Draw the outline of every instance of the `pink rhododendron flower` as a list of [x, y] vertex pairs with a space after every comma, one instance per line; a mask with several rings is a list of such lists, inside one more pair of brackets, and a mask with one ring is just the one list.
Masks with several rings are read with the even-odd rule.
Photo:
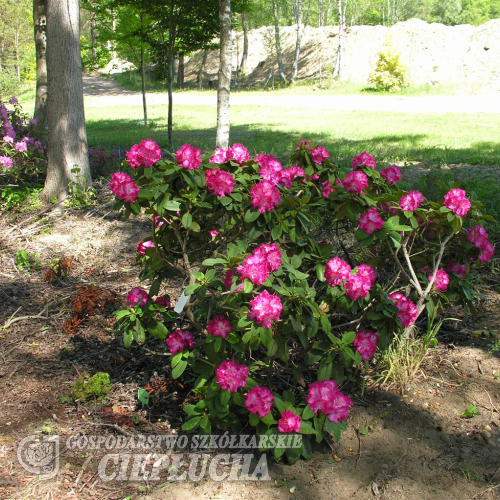
[[461, 279], [465, 278], [466, 274], [466, 265], [461, 265], [457, 262], [450, 262], [445, 266], [445, 270], [449, 273], [454, 273], [458, 275]]
[[323, 191], [322, 195], [324, 198], [328, 198], [331, 193], [336, 191], [332, 187], [332, 185], [329, 180], [326, 181], [322, 183], [323, 189]]
[[376, 278], [374, 268], [367, 264], [363, 264], [352, 270], [352, 271], [348, 276], [347, 281], [343, 282], [345, 287], [347, 296], [353, 300], [357, 300], [359, 298], [365, 298], [368, 294], [370, 289]]
[[12, 143], [14, 142], [14, 138], [9, 135], [5, 135], [3, 138], [3, 141], [7, 143]]
[[119, 172], [111, 174], [111, 181], [109, 182], [109, 186], [112, 192], [122, 201], [130, 203], [134, 203], [139, 193], [140, 189], [134, 182], [131, 177], [124, 173]]
[[282, 178], [282, 171], [283, 169], [281, 163], [276, 160], [272, 155], [259, 154], [256, 159], [256, 160], [260, 166], [259, 175], [265, 180], [270, 182], [274, 185], [278, 184]]
[[232, 147], [228, 148], [227, 153], [227, 160], [232, 160], [237, 162], [241, 164], [241, 163], [249, 161], [249, 154], [247, 149], [242, 145], [236, 142]]
[[359, 224], [359, 228], [365, 232], [370, 235], [374, 232], [380, 230], [383, 226], [384, 222], [380, 216], [379, 216], [376, 208], [372, 207], [366, 212], [361, 215], [358, 220]]
[[136, 246], [138, 252], [142, 255], [145, 255], [146, 249], [149, 248], [154, 248], [155, 246], [153, 242], [149, 240], [144, 242], [140, 241], [138, 242], [137, 247]]
[[161, 296], [156, 298], [155, 302], [158, 306], [167, 308], [168, 309], [172, 309], [170, 297], [168, 296]]
[[319, 179], [319, 175], [316, 173], [312, 175], [311, 175], [309, 179], [312, 181]]
[[484, 262], [482, 263], [487, 262], [490, 260], [494, 253], [494, 249], [493, 245], [489, 242], [484, 242], [480, 248], [480, 253], [478, 257], [479, 261]]
[[283, 169], [281, 172], [281, 178], [279, 184], [284, 186], [289, 189], [292, 187], [292, 183], [295, 178], [300, 177], [305, 178], [305, 174], [303, 170], [298, 165], [294, 165], [287, 169]]
[[206, 182], [206, 186], [212, 195], [215, 196], [224, 197], [232, 192], [235, 182], [234, 177], [230, 173], [217, 169], [213, 169], [205, 171]]
[[249, 303], [251, 310], [248, 315], [248, 319], [256, 319], [257, 324], [261, 324], [265, 328], [270, 328], [274, 320], [278, 321], [282, 310], [282, 304], [280, 298], [275, 295], [270, 295], [268, 291], [264, 290], [252, 300]]
[[208, 234], [210, 234], [212, 238], [215, 238], [218, 234], [219, 232], [216, 230], [212, 230], [208, 232], [210, 233]]
[[282, 412], [282, 416], [278, 422], [278, 428], [279, 432], [285, 433], [289, 433], [293, 432], [300, 433], [301, 421], [301, 416], [297, 415], [290, 410], [286, 410]]
[[357, 275], [359, 275], [365, 277], [368, 281], [370, 285], [370, 287], [375, 283], [376, 279], [376, 274], [374, 269], [371, 265], [367, 264], [361, 264], [354, 269], [357, 269]]
[[313, 149], [311, 149], [312, 158], [314, 163], [322, 165], [320, 164], [322, 164], [324, 160], [329, 158], [329, 153], [324, 147], [318, 146]]
[[269, 414], [273, 405], [274, 397], [269, 389], [265, 387], [256, 386], [248, 392], [245, 397], [245, 405], [251, 414], [258, 414], [260, 418], [262, 418]]
[[383, 212], [388, 212], [392, 214], [393, 215], [397, 215], [397, 211], [392, 204], [384, 203], [386, 202], [382, 202], [378, 204], [378, 208]]
[[395, 304], [399, 310], [398, 314], [398, 318], [399, 318], [403, 327], [408, 327], [413, 325], [418, 315], [418, 310], [414, 303], [408, 299], [403, 295], [399, 293], [394, 293], [389, 295], [389, 299], [395, 301]]
[[281, 197], [278, 189], [274, 186], [272, 182], [264, 180], [258, 183], [251, 188], [250, 194], [252, 198], [252, 204], [261, 214], [270, 211], [280, 203]]
[[[445, 270], [437, 270], [434, 284], [436, 291], [445, 291], [447, 288], [448, 283], [449, 285], [449, 277]], [[428, 281], [431, 281], [432, 277], [432, 273], [427, 277]]]
[[20, 152], [23, 152], [27, 150], [27, 146], [26, 142], [22, 141], [14, 143], [14, 147], [15, 149]]
[[228, 269], [227, 271], [224, 279], [223, 282], [228, 290], [230, 290], [232, 286], [233, 282], [233, 276], [235, 275], [235, 271], [232, 269]]
[[261, 255], [250, 255], [245, 258], [244, 263], [237, 267], [237, 270], [241, 275], [240, 279], [243, 280], [247, 277], [254, 285], [260, 285], [266, 281], [270, 274], [269, 270], [267, 266], [266, 259]]
[[248, 368], [246, 365], [240, 364], [232, 360], [226, 360], [215, 370], [216, 380], [219, 385], [223, 390], [227, 390], [234, 393], [238, 391], [239, 388], [244, 388], [246, 384], [246, 379], [248, 376]]
[[363, 172], [357, 171], [350, 171], [346, 176], [341, 182], [346, 191], [361, 194], [368, 186], [368, 177]]
[[357, 167], [361, 165], [369, 167], [376, 168], [376, 163], [374, 158], [365, 151], [359, 155], [354, 157], [352, 161], [352, 168], [353, 170], [357, 168]]
[[212, 335], [221, 337], [226, 338], [228, 334], [233, 330], [229, 321], [225, 316], [221, 315], [217, 315], [208, 322], [207, 329], [208, 333]]
[[379, 340], [378, 335], [370, 329], [359, 330], [356, 334], [356, 337], [353, 343], [354, 346], [360, 354], [363, 360], [368, 360], [375, 354]]
[[399, 181], [401, 178], [401, 172], [398, 166], [395, 165], [384, 168], [380, 173], [381, 177], [385, 179], [387, 183], [396, 185]]
[[469, 228], [467, 232], [467, 240], [473, 243], [477, 248], [481, 248], [487, 241], [488, 237], [488, 234], [482, 225], [476, 225], [476, 226]]
[[174, 355], [187, 349], [191, 349], [195, 344], [192, 334], [183, 330], [176, 330], [172, 332], [166, 340], [166, 342], [172, 354]]
[[134, 287], [128, 294], [126, 300], [127, 304], [131, 307], [137, 305], [141, 307], [146, 304], [148, 299], [148, 295], [145, 291], [138, 287]]
[[263, 244], [256, 248], [253, 252], [254, 255], [263, 257], [270, 272], [276, 271], [282, 264], [282, 253], [279, 249], [277, 243], [270, 244], [272, 245]]
[[201, 150], [193, 147], [188, 144], [184, 144], [180, 149], [176, 151], [176, 160], [179, 165], [190, 170], [198, 169], [202, 161], [201, 158]]
[[445, 196], [443, 205], [445, 206], [461, 217], [467, 214], [471, 206], [470, 200], [466, 198], [466, 191], [461, 189], [451, 189]]
[[227, 151], [221, 148], [216, 148], [215, 150], [215, 154], [209, 159], [209, 163], [223, 163], [227, 161]]
[[38, 121], [37, 123], [37, 119], [33, 118], [29, 120], [29, 123], [33, 125], [37, 125]]
[[334, 257], [327, 263], [326, 268], [324, 274], [326, 281], [332, 286], [336, 286], [340, 284], [343, 280], [347, 280], [351, 271], [351, 267], [344, 261], [338, 257]]
[[408, 194], [400, 198], [399, 204], [400, 208], [404, 211], [413, 211], [417, 209], [425, 200], [422, 194], [418, 191], [411, 190]]
[[330, 421], [337, 423], [342, 420], [346, 420], [349, 407], [353, 404], [350, 398], [342, 394], [338, 388], [337, 384], [332, 380], [327, 380], [314, 383], [310, 385], [306, 400], [312, 410], [316, 415], [319, 411], [325, 414]]
[[2, 166], [5, 168], [11, 168], [13, 164], [13, 159], [7, 156], [0, 156], [0, 166]]
[[161, 151], [156, 142], [150, 139], [146, 139], [137, 144], [132, 146], [131, 150], [126, 153], [126, 158], [133, 170], [140, 166], [143, 166], [147, 168], [152, 167], [157, 161], [161, 159]]

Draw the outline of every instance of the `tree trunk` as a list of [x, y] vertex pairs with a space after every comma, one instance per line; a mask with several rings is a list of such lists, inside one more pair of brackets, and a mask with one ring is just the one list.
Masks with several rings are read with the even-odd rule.
[[241, 16], [243, 32], [243, 50], [240, 69], [242, 75], [245, 75], [247, 73], [248, 47], [248, 24], [245, 12], [241, 12]]
[[282, 55], [280, 43], [279, 19], [277, 0], [273, 0], [273, 6], [275, 25], [275, 35], [277, 56], [279, 76], [282, 83], [286, 83], [286, 78], [284, 73]]
[[345, 0], [344, 4], [343, 0], [338, 0], [339, 29], [339, 42], [336, 61], [333, 71], [333, 77], [341, 81], [341, 61], [343, 53], [343, 47], [345, 31], [345, 15], [347, 3], [347, 0]]
[[232, 43], [231, 20], [231, 11], [230, 0], [219, 0], [220, 39], [220, 52], [218, 82], [217, 105], [217, 118], [216, 147], [225, 149], [228, 148], [230, 128], [230, 93], [232, 62]]
[[145, 62], [145, 58], [144, 45], [142, 41], [141, 43], [141, 87], [143, 104], [144, 126], [148, 127], [147, 105], [146, 98], [146, 81]]
[[168, 77], [168, 117], [167, 121], [168, 137], [169, 146], [172, 151], [174, 150], [173, 133], [173, 92], [174, 58], [174, 53], [175, 33], [174, 12], [175, 2], [171, 0], [169, 24], [168, 43], [167, 65]]
[[84, 112], [82, 74], [79, 28], [79, 0], [66, 0], [66, 2], [50, 1], [47, 11], [47, 57], [48, 97], [47, 102], [49, 137], [48, 145], [49, 155], [45, 185], [40, 197], [47, 202], [55, 198], [60, 201], [67, 196], [69, 182], [79, 183], [82, 188], [89, 186], [92, 182], [89, 164]]
[[184, 81], [185, 69], [184, 58], [184, 54], [180, 53], [182, 54], [179, 54], [178, 64], [177, 81], [177, 85], [178, 89], [184, 89]]
[[200, 89], [201, 89], [202, 83], [202, 77], [203, 71], [205, 67], [208, 55], [208, 49], [204, 49], [202, 62], [197, 73], [197, 84], [198, 84]]
[[36, 99], [35, 104], [34, 117], [37, 121], [39, 125], [43, 130], [47, 130], [48, 126], [46, 102], [47, 102], [47, 75], [46, 52], [46, 26], [47, 4], [47, 0], [34, 0], [33, 5], [34, 32], [36, 55]]
[[302, 0], [296, 0], [293, 4], [294, 16], [296, 21], [297, 27], [297, 35], [296, 42], [295, 55], [293, 64], [292, 68], [291, 83], [294, 84], [297, 76], [300, 53], [302, 33], [301, 27], [302, 23]]

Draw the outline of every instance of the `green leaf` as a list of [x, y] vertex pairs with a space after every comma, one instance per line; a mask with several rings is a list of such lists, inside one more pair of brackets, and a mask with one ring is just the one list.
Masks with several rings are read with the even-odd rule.
[[165, 340], [168, 335], [168, 331], [164, 324], [152, 318], [148, 321], [147, 326], [147, 331], [154, 337], [160, 340]]
[[183, 409], [186, 414], [192, 416], [196, 416], [200, 414], [200, 413], [196, 406], [194, 405], [185, 405]]
[[303, 420], [307, 420], [311, 419], [314, 415], [314, 413], [312, 409], [311, 409], [309, 405], [307, 405], [304, 409], [302, 413], [302, 418]]
[[181, 222], [184, 228], [189, 228], [191, 224], [193, 219], [191, 214], [188, 212], [182, 215]]
[[295, 254], [294, 254], [291, 260], [291, 262], [292, 266], [296, 269], [299, 269], [302, 263], [302, 259], [299, 255]]
[[310, 423], [306, 421], [302, 421], [301, 423], [300, 432], [302, 434], [316, 434], [316, 432], [315, 430]]
[[324, 282], [325, 280], [324, 274], [326, 266], [318, 263], [315, 267], [317, 277], [319, 281]]
[[178, 202], [173, 200], [167, 200], [166, 202], [162, 202], [160, 206], [165, 210], [178, 212], [181, 206], [182, 205]]
[[245, 293], [249, 293], [253, 290], [253, 286], [252, 282], [248, 279], [245, 279], [244, 281], [243, 288], [243, 292]]
[[138, 391], [138, 399], [141, 403], [142, 405], [143, 410], [145, 406], [149, 404], [149, 393], [145, 390], [141, 388], [139, 388]]
[[282, 230], [281, 226], [277, 225], [278, 226], [274, 226], [271, 231], [271, 236], [273, 240], [276, 240], [280, 238], [282, 234]]
[[260, 215], [260, 213], [256, 210], [249, 209], [245, 214], [244, 219], [245, 222], [248, 223], [254, 222]]
[[354, 332], [348, 332], [344, 334], [342, 338], [342, 342], [345, 344], [350, 344], [355, 341], [356, 333]]
[[220, 399], [221, 403], [223, 406], [227, 406], [231, 398], [231, 394], [230, 392], [226, 390], [222, 390], [220, 394]]
[[227, 260], [223, 258], [207, 258], [209, 259], [205, 259], [202, 263], [203, 266], [207, 267], [211, 267], [217, 264], [226, 264], [227, 262]]
[[471, 418], [474, 416], [479, 414], [479, 410], [473, 405], [470, 405], [464, 412], [460, 414], [460, 417], [465, 418]]
[[189, 285], [185, 288], [184, 293], [187, 297], [188, 296], [192, 295], [201, 285], [198, 283], [194, 283]]
[[185, 360], [181, 360], [175, 367], [172, 371], [172, 378], [176, 379], [180, 377], [183, 373], [184, 372], [186, 367], [187, 367], [187, 361]]
[[188, 431], [192, 430], [199, 426], [201, 419], [201, 417], [193, 417], [185, 422], [182, 427], [183, 430]]
[[284, 401], [280, 398], [276, 396], [274, 398], [274, 403], [279, 411], [280, 411], [280, 413], [284, 412], [286, 409], [286, 407]]

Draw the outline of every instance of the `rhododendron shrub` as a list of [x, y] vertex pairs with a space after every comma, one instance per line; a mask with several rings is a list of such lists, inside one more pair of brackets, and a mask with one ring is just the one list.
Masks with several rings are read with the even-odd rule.
[[16, 98], [12, 97], [9, 101], [4, 103], [0, 101], [0, 175], [5, 177], [9, 180], [20, 180], [27, 179], [31, 180], [35, 177], [44, 173], [46, 169], [46, 149], [41, 140], [41, 132], [38, 127], [36, 120], [30, 119], [23, 111]]
[[[301, 449], [274, 449], [276, 458], [284, 454], [291, 461], [311, 453], [308, 435], [321, 442], [325, 428], [338, 439], [346, 424], [352, 402], [347, 384], [408, 328], [416, 328], [418, 318], [426, 309], [430, 317], [448, 303], [459, 303], [473, 311], [474, 291], [469, 281], [476, 266], [492, 257], [493, 246], [482, 226], [481, 204], [455, 186], [447, 186], [439, 200], [427, 200], [417, 191], [404, 191], [398, 184], [400, 173], [398, 167], [379, 165], [366, 151], [357, 156], [346, 171], [333, 163], [326, 149], [303, 140], [292, 153], [287, 166], [264, 152], [252, 158], [241, 143], [206, 155], [191, 145], [183, 145], [172, 159], [160, 159], [150, 166], [143, 162], [133, 168], [133, 178], [117, 173], [110, 184], [118, 199], [114, 208], [124, 210], [126, 216], [143, 212], [151, 219], [151, 233], [138, 245], [137, 259], [145, 285], [133, 291], [127, 307], [117, 313], [117, 325], [127, 347], [134, 341], [143, 345], [148, 334], [165, 342], [165, 350], [171, 354], [171, 376], [182, 380], [197, 397], [196, 404], [187, 405], [183, 430], [210, 433], [213, 426], [238, 430], [249, 423], [258, 434], [299, 433], [305, 436]], [[166, 279], [181, 277], [187, 285], [173, 310], [162, 289]]]

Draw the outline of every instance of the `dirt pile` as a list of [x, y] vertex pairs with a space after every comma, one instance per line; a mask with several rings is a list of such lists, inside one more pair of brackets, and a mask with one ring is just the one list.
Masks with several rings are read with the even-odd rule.
[[[341, 80], [367, 84], [369, 75], [374, 69], [379, 53], [389, 45], [401, 55], [401, 60], [408, 68], [412, 85], [452, 86], [469, 93], [500, 93], [500, 19], [492, 20], [478, 27], [469, 25], [447, 26], [435, 23], [431, 24], [417, 19], [411, 19], [388, 28], [383, 26], [355, 26], [347, 29], [341, 71]], [[319, 87], [332, 72], [338, 47], [338, 27], [328, 26], [319, 28], [306, 27], [304, 31], [298, 75], [301, 80], [314, 79]], [[235, 80], [240, 84], [264, 85], [274, 70], [275, 79], [277, 74], [273, 44], [274, 28], [264, 27], [249, 32], [249, 48], [247, 74]], [[210, 51], [203, 67], [203, 52], [196, 52], [186, 65], [186, 81], [194, 85], [200, 72], [203, 87], [217, 79], [218, 65], [218, 51]], [[296, 39], [296, 26], [280, 28], [281, 41], [286, 75], [291, 75]], [[233, 40], [233, 68], [237, 68], [237, 61], [241, 61], [243, 42], [243, 33], [235, 33]]]

